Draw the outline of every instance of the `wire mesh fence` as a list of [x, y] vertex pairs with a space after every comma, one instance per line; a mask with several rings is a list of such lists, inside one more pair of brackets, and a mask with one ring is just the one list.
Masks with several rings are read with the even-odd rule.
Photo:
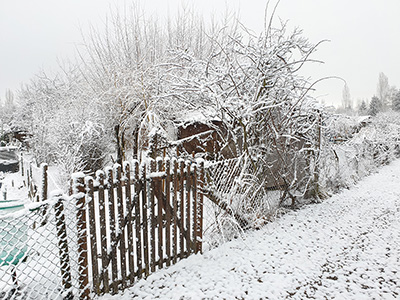
[[73, 217], [74, 206], [71, 201], [61, 197], [56, 197], [52, 200], [39, 203], [32, 203], [25, 205], [10, 203], [1, 203], [0, 218], [0, 299], [73, 299], [73, 295], [77, 293], [77, 285], [76, 234], [76, 223]]
[[204, 241], [205, 247], [213, 247], [240, 234], [244, 229], [253, 228], [257, 228], [270, 219], [275, 212], [284, 193], [282, 187], [278, 185], [274, 185], [274, 179], [267, 176], [259, 176], [252, 163], [245, 155], [240, 157], [212, 162], [207, 162], [205, 174], [204, 203]]
[[0, 201], [0, 300], [7, 299], [89, 299], [105, 293], [115, 294], [131, 285], [140, 278], [146, 277], [152, 272], [171, 265], [193, 253], [202, 252], [202, 219], [203, 198], [200, 192], [204, 179], [204, 168], [202, 162], [198, 165], [187, 161], [158, 158], [140, 166], [137, 160], [133, 162], [132, 169], [129, 163], [124, 163], [123, 169], [118, 163], [113, 167], [96, 173], [96, 178], [86, 176], [82, 173], [73, 174], [72, 196], [57, 195], [48, 200], [39, 202], [7, 201]]

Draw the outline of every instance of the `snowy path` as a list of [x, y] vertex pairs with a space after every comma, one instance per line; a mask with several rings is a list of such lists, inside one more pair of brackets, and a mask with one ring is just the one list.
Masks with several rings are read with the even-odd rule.
[[321, 204], [311, 205], [300, 210], [291, 212], [269, 224], [259, 231], [249, 233], [244, 240], [236, 240], [204, 254], [193, 256], [169, 268], [153, 274], [146, 280], [142, 280], [122, 295], [114, 296], [104, 296], [100, 299], [273, 299], [291, 298], [296, 299], [312, 298], [321, 299], [400, 299], [400, 159], [383, 168], [380, 172], [365, 179], [353, 188], [336, 195]]

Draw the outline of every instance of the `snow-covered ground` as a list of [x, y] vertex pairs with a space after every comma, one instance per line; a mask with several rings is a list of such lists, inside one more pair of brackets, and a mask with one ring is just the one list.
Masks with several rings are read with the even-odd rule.
[[[0, 180], [1, 184], [0, 193], [0, 201], [5, 200], [19, 200], [28, 201], [28, 190], [24, 183], [25, 178], [22, 177], [20, 171], [15, 173], [4, 173], [0, 174]], [[6, 199], [4, 199], [4, 191], [6, 195]]]
[[290, 212], [270, 223], [260, 230], [248, 233], [244, 239], [239, 239], [225, 244], [202, 255], [194, 255], [167, 269], [162, 270], [137, 283], [122, 294], [114, 296], [102, 296], [101, 300], [122, 299], [278, 299], [287, 298], [302, 299], [306, 298], [325, 299], [400, 299], [400, 159], [381, 169], [379, 173], [369, 176], [354, 187], [335, 195], [321, 204], [310, 205], [299, 210]]

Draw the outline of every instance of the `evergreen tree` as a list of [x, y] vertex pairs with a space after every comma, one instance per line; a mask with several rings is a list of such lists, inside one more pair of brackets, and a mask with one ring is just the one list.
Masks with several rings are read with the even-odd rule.
[[370, 103], [369, 112], [370, 115], [374, 116], [382, 110], [382, 103], [380, 99], [378, 97], [374, 96], [373, 96]]
[[400, 90], [396, 93], [395, 94], [393, 100], [393, 110], [398, 111], [400, 111]]
[[362, 101], [359, 107], [359, 114], [362, 115], [366, 114], [368, 109], [365, 100], [362, 100]]

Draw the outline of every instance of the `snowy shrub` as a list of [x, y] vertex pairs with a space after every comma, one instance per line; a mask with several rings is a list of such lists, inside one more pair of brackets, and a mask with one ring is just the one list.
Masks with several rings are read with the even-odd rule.
[[62, 178], [68, 179], [71, 173], [79, 171], [94, 171], [102, 167], [104, 158], [109, 152], [109, 136], [101, 123], [101, 116], [97, 112], [96, 107], [92, 107], [88, 100], [75, 101], [78, 91], [76, 85], [67, 79], [59, 77], [52, 79], [44, 74], [33, 79], [30, 84], [23, 88], [19, 95], [22, 113], [20, 122], [31, 134], [28, 141], [35, 160], [39, 164], [44, 163], [57, 164], [63, 174]]
[[[351, 138], [342, 143], [335, 143], [331, 140], [327, 141], [323, 149], [321, 161], [321, 184], [329, 191], [336, 192], [342, 188], [348, 188], [362, 178], [377, 170], [381, 166], [387, 164], [396, 158], [400, 156], [399, 142], [400, 140], [400, 122], [399, 113], [393, 112], [380, 113], [370, 120], [373, 120], [364, 127], [360, 128], [358, 132], [354, 132]], [[347, 124], [351, 124], [350, 128], [354, 128], [353, 122], [349, 121], [349, 117], [342, 117], [347, 120]], [[338, 125], [333, 123], [329, 130], [336, 130]], [[337, 122], [343, 124], [343, 120]]]

